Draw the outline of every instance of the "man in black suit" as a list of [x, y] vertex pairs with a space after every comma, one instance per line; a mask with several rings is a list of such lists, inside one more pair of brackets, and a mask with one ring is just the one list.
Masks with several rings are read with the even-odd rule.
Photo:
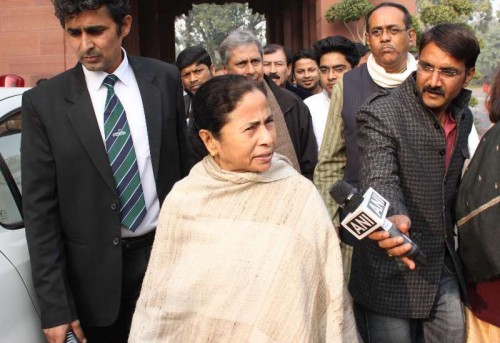
[[208, 52], [202, 47], [197, 46], [195, 47], [189, 47], [180, 52], [175, 62], [180, 72], [183, 86], [186, 93], [184, 96], [184, 102], [186, 114], [188, 120], [192, 112], [191, 105], [192, 98], [199, 88], [207, 81], [212, 78], [215, 71], [215, 67]]
[[[56, 13], [65, 31], [67, 41], [80, 62], [73, 68], [25, 93], [23, 101], [22, 180], [25, 225], [32, 266], [33, 278], [41, 310], [42, 327], [49, 342], [63, 342], [67, 332], [72, 329], [80, 341], [101, 342], [126, 342], [132, 317], [149, 257], [161, 203], [175, 182], [187, 174], [190, 165], [186, 142], [183, 99], [179, 72], [175, 66], [151, 59], [129, 57], [120, 45], [132, 26], [129, 1], [53, 0]], [[136, 182], [134, 189], [126, 188]]]

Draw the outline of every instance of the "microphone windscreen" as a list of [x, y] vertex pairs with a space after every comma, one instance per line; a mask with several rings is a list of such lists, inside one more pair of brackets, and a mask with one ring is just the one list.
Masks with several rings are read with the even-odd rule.
[[343, 208], [349, 212], [352, 213], [356, 208], [360, 206], [363, 201], [363, 197], [357, 190], [344, 180], [339, 180], [332, 186], [330, 190], [330, 194], [335, 201]]

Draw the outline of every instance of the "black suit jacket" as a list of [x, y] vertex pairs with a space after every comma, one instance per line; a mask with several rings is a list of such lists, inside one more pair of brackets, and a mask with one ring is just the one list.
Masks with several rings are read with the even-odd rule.
[[[119, 209], [119, 198], [116, 192], [113, 176], [86, 85], [81, 64], [63, 73], [25, 93], [23, 100], [22, 173], [23, 203], [26, 231], [31, 260], [34, 283], [41, 310], [43, 327], [52, 327], [78, 318], [87, 326], [108, 326], [116, 320], [120, 305], [122, 270], [122, 254]], [[186, 126], [180, 77], [176, 67], [151, 59], [129, 57], [130, 64], [134, 71], [144, 105], [152, 165], [160, 204], [176, 181], [186, 175], [190, 167], [185, 135]]]
[[317, 144], [312, 125], [312, 118], [309, 109], [298, 96], [283, 88], [277, 86], [269, 77], [265, 75], [264, 80], [268, 85], [276, 99], [283, 113], [289, 134], [300, 166], [301, 174], [312, 181], [313, 177], [314, 169], [318, 161], [318, 151]]
[[192, 111], [191, 104], [193, 95], [187, 93], [183, 96], [184, 102], [184, 103], [186, 119], [190, 118], [192, 115]]

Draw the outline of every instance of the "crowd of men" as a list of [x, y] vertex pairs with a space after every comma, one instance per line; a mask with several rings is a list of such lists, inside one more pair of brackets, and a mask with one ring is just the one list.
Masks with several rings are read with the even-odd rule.
[[[418, 44], [411, 17], [404, 5], [383, 2], [366, 15], [366, 46], [340, 36], [325, 37], [292, 55], [287, 48], [274, 43], [264, 47], [249, 30], [233, 30], [219, 46], [221, 74], [244, 74], [264, 86], [277, 130], [276, 152], [286, 156], [295, 169], [316, 184], [342, 240], [343, 260], [360, 335], [367, 342], [464, 342], [463, 304], [467, 304], [460, 261], [455, 251], [452, 206], [465, 158], [473, 118], [467, 104], [471, 93], [464, 88], [472, 78], [479, 47], [475, 36], [459, 24], [441, 24], [422, 34], [418, 48], [418, 61], [409, 51]], [[67, 7], [64, 1], [54, 1], [57, 15], [80, 64], [26, 93], [23, 102], [24, 130], [22, 146], [24, 213], [36, 287], [40, 305], [44, 331], [50, 342], [57, 342], [71, 329], [83, 341], [83, 331], [90, 342], [125, 342], [154, 237], [155, 224], [162, 201], [175, 182], [185, 176], [200, 156], [186, 143], [189, 132], [196, 129], [191, 117], [191, 102], [201, 85], [216, 75], [214, 62], [203, 47], [187, 47], [178, 56], [174, 66], [156, 60], [128, 56], [120, 44], [131, 28], [130, 7], [86, 1], [76, 9]], [[380, 231], [359, 242], [339, 225], [346, 214], [328, 194], [332, 185], [340, 179], [363, 191], [372, 186], [390, 201], [389, 219], [427, 254], [427, 265], [419, 265], [404, 256], [411, 246]], [[123, 137], [123, 148], [133, 155], [130, 170], [139, 171], [141, 189], [133, 194], [134, 208], [121, 208], [116, 188], [121, 182], [115, 171], [113, 149], [100, 149]], [[142, 112], [141, 120], [123, 123], [132, 135], [113, 134], [107, 128], [108, 121], [120, 122], [128, 111]], [[107, 109], [110, 102], [121, 110]], [[55, 123], [53, 113], [62, 113]]]

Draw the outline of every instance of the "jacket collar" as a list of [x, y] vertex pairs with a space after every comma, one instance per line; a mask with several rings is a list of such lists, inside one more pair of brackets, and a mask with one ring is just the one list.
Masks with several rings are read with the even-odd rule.
[[[94, 163], [110, 188], [115, 189], [114, 182], [108, 159], [96, 119], [90, 96], [87, 89], [82, 65], [79, 62], [75, 67], [68, 71], [69, 84], [65, 89], [64, 98], [72, 105], [67, 115]], [[129, 56], [129, 62], [134, 72], [140, 91], [143, 103], [150, 147], [150, 152], [155, 180], [158, 175], [161, 141], [162, 119], [162, 93], [153, 82], [156, 77], [154, 70], [144, 67], [144, 62], [140, 59]]]
[[285, 115], [292, 109], [294, 105], [293, 101], [291, 97], [287, 97], [284, 93], [285, 91], [283, 90], [274, 83], [271, 78], [270, 78], [266, 75], [264, 75], [264, 80], [271, 90], [283, 113]]

